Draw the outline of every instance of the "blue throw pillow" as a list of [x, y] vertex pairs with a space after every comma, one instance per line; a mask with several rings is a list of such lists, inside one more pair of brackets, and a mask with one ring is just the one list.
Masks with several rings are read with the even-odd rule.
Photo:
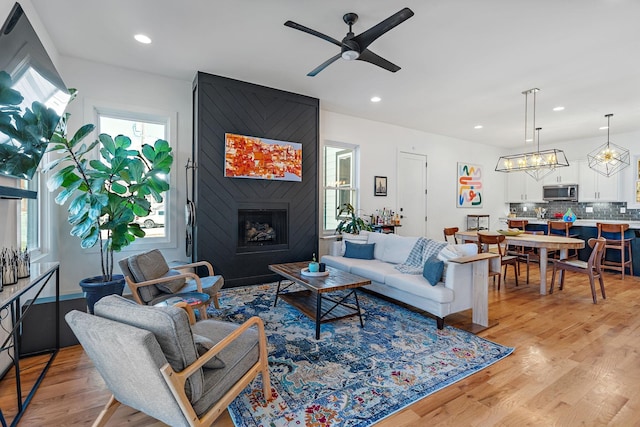
[[433, 256], [425, 262], [423, 269], [423, 275], [426, 280], [433, 286], [434, 286], [441, 280], [443, 272], [445, 262], [438, 260], [436, 256]]
[[370, 260], [374, 259], [374, 253], [375, 243], [367, 244], [359, 244], [348, 241], [345, 241], [346, 247], [344, 257], [349, 258]]

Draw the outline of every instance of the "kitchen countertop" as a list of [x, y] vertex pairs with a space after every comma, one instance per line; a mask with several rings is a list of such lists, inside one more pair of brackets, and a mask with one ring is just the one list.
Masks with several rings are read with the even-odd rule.
[[[615, 224], [628, 223], [630, 229], [640, 229], [640, 221], [611, 220], [601, 219], [578, 219], [572, 223], [576, 226], [592, 227], [596, 227], [596, 223], [600, 222], [605, 223], [613, 223]], [[533, 217], [520, 217], [512, 218], [502, 217], [498, 219], [506, 224], [508, 219], [515, 220], [527, 220], [529, 224], [533, 224], [546, 225], [549, 220], [558, 220], [556, 219], [540, 219]]]

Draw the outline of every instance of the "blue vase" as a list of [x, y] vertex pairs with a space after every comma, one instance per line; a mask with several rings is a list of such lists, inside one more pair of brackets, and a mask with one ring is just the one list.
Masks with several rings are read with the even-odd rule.
[[563, 217], [563, 221], [568, 222], [574, 222], [576, 219], [576, 215], [572, 212], [571, 208], [569, 208]]

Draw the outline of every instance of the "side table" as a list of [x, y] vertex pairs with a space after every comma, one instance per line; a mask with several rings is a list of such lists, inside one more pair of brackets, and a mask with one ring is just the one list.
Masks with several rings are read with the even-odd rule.
[[207, 319], [206, 307], [208, 306], [210, 300], [210, 296], [206, 293], [194, 292], [186, 292], [184, 293], [176, 294], [159, 303], [155, 304], [155, 306], [172, 306], [178, 304], [176, 303], [184, 302], [195, 310], [195, 308], [199, 310], [201, 319]]

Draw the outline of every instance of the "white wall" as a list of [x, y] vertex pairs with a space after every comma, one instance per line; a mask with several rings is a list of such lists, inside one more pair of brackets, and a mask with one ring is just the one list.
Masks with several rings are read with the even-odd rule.
[[[491, 214], [491, 229], [498, 229], [498, 218], [506, 215], [507, 209], [504, 200], [504, 179], [502, 174], [494, 171], [495, 164], [500, 154], [497, 148], [387, 124], [344, 115], [322, 110], [320, 118], [320, 142], [333, 141], [355, 144], [360, 147], [360, 207], [365, 212], [370, 213], [383, 206], [398, 211], [397, 192], [395, 186], [397, 171], [397, 156], [399, 151], [412, 152], [426, 155], [428, 160], [427, 237], [441, 240], [443, 228], [456, 226], [466, 230], [466, 214]], [[484, 169], [485, 196], [482, 208], [456, 208], [456, 182], [457, 162], [466, 162], [480, 164]], [[388, 197], [375, 197], [373, 187], [374, 176], [388, 176]]]
[[[70, 134], [86, 123], [97, 123], [93, 106], [119, 108], [134, 112], [169, 113], [178, 121], [170, 123], [174, 131], [170, 142], [174, 148], [174, 164], [172, 170], [169, 212], [173, 213], [171, 220], [174, 232], [171, 243], [158, 246], [168, 260], [186, 260], [184, 239], [185, 233], [184, 206], [186, 202], [184, 166], [191, 155], [192, 133], [191, 116], [191, 82], [172, 79], [69, 57], [62, 57], [58, 69], [67, 86], [78, 89], [78, 96], [67, 109], [71, 116], [69, 126]], [[47, 260], [58, 260], [61, 264], [61, 293], [79, 293], [78, 283], [80, 279], [101, 274], [98, 247], [87, 250], [81, 249], [79, 239], [69, 235], [71, 229], [66, 219], [67, 213], [66, 206], [59, 206], [51, 203], [51, 212], [53, 239], [51, 254]], [[149, 248], [150, 240], [140, 239], [116, 255], [115, 273], [121, 273], [116, 260]]]

